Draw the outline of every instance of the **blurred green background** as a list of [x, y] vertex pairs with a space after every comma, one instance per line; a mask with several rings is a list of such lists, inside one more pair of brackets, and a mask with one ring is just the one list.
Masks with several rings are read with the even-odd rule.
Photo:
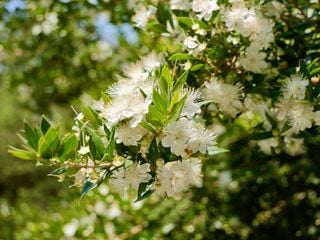
[[135, 205], [130, 199], [122, 199], [112, 193], [106, 185], [90, 193], [83, 201], [79, 203], [79, 189], [68, 187], [70, 182], [58, 183], [56, 179], [47, 176], [51, 169], [43, 166], [35, 167], [35, 163], [14, 159], [7, 153], [8, 145], [20, 145], [18, 134], [23, 125], [23, 119], [38, 121], [43, 113], [55, 123], [60, 122], [65, 129], [70, 128], [73, 117], [72, 105], [77, 109], [100, 95], [128, 63], [136, 61], [141, 54], [149, 52], [151, 48], [159, 52], [164, 45], [161, 38], [152, 38], [133, 28], [129, 22], [133, 12], [127, 1], [104, 1], [100, 0], [72, 1], [62, 0], [58, 1], [42, 0], [37, 1], [21, 0], [0, 1], [0, 142], [0, 239], [158, 239], [320, 239], [320, 172], [319, 145], [315, 142], [306, 142], [307, 153], [302, 156], [292, 157], [282, 153], [270, 157], [265, 155], [251, 144], [250, 134], [246, 134], [243, 122], [225, 125], [225, 133], [219, 140], [221, 146], [230, 149], [230, 153], [210, 159], [204, 164], [204, 186], [186, 194], [182, 200], [160, 199], [155, 196]]

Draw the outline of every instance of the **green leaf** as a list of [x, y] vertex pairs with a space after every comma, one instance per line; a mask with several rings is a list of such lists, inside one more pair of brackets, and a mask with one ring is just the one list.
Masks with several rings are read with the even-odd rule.
[[50, 127], [47, 131], [45, 135], [41, 136], [39, 141], [38, 152], [41, 157], [46, 158], [51, 158], [55, 153], [59, 145], [59, 129]]
[[185, 73], [184, 71], [180, 77], [179, 77], [175, 83], [173, 88], [173, 92], [178, 91], [176, 90], [180, 90], [180, 88], [182, 88], [186, 81], [188, 77], [189, 71], [185, 71]]
[[229, 152], [229, 150], [222, 148], [221, 148], [214, 146], [208, 146], [207, 149], [207, 154], [211, 156], [214, 155], [216, 155], [222, 153]]
[[29, 145], [31, 147], [36, 150], [38, 147], [39, 135], [37, 133], [36, 129], [35, 129], [32, 127], [26, 122], [25, 121], [24, 126], [25, 134], [27, 142]]
[[25, 160], [35, 160], [36, 158], [36, 157], [35, 153], [32, 153], [32, 152], [20, 149], [10, 146], [9, 145], [10, 149], [8, 152], [12, 155], [18, 158]]
[[86, 180], [83, 186], [80, 196], [80, 200], [90, 191], [94, 189], [97, 185], [97, 184], [89, 180]]
[[160, 153], [157, 142], [156, 138], [155, 136], [152, 140], [152, 141], [149, 148], [148, 157], [152, 166], [156, 166], [156, 162], [159, 157], [160, 157]]
[[71, 156], [69, 155], [75, 154], [78, 148], [79, 142], [79, 141], [76, 135], [74, 134], [67, 134], [62, 140], [63, 150], [61, 155], [60, 156], [61, 160], [64, 160]]
[[150, 185], [149, 186], [149, 182], [143, 182], [141, 183], [140, 184], [138, 190], [138, 196], [136, 200], [134, 201], [137, 202], [138, 202], [144, 199], [152, 194], [155, 190], [148, 189], [147, 191], [147, 189]]
[[203, 64], [197, 64], [193, 66], [192, 65], [191, 71], [196, 71], [200, 69], [205, 65]]
[[167, 109], [167, 107], [166, 98], [163, 98], [154, 88], [153, 93], [153, 101], [154, 105], [160, 112], [165, 113]]
[[193, 56], [186, 53], [175, 53], [177, 54], [173, 54], [171, 57], [170, 56], [168, 60], [171, 61], [183, 61], [191, 59], [195, 59], [194, 58]]
[[173, 20], [167, 4], [162, 2], [159, 2], [157, 6], [157, 18], [159, 22], [165, 26], [167, 26], [167, 25], [168, 20], [170, 24], [173, 28], [174, 27]]
[[92, 126], [96, 128], [102, 124], [101, 120], [98, 115], [97, 112], [89, 107], [84, 107], [82, 112], [83, 112], [84, 115], [86, 119], [88, 119], [92, 125]]
[[146, 129], [153, 133], [156, 133], [157, 131], [157, 129], [150, 123], [143, 120], [143, 121], [140, 122], [140, 125]]
[[110, 133], [109, 142], [109, 143], [104, 154], [103, 160], [112, 161], [113, 159], [113, 155], [115, 148], [115, 144], [116, 146], [114, 135], [115, 137], [115, 127], [113, 127]]
[[193, 24], [200, 24], [198, 25], [202, 28], [207, 28], [208, 26], [205, 22], [195, 19], [188, 17], [177, 17], [177, 19], [179, 22], [184, 24], [188, 26], [188, 27], [192, 27]]
[[160, 82], [159, 80], [159, 85], [162, 95], [166, 95], [170, 92], [173, 82], [173, 78], [169, 69], [166, 64], [162, 69], [161, 73]]
[[187, 97], [187, 95], [186, 95], [174, 105], [170, 114], [170, 117], [166, 120], [166, 124], [167, 124], [173, 121], [176, 121], [180, 116], [185, 103], [185, 101]]
[[164, 118], [166, 116], [153, 105], [150, 105], [149, 108], [149, 116], [150, 118], [159, 122], [163, 122], [162, 121]]
[[88, 127], [86, 127], [86, 129], [88, 132], [91, 138], [90, 137], [89, 143], [91, 139], [91, 144], [89, 144], [90, 147], [91, 153], [92, 153], [94, 158], [97, 159], [102, 159], [105, 151], [105, 148], [101, 138], [100, 137], [94, 130]]
[[310, 76], [318, 75], [316, 74], [320, 73], [320, 67], [316, 68], [312, 70], [311, 69]]
[[52, 171], [49, 175], [59, 175], [66, 172], [68, 169], [67, 167], [62, 167], [58, 168]]
[[41, 121], [40, 127], [41, 129], [42, 134], [46, 134], [46, 133], [51, 126], [51, 125], [48, 121], [44, 116], [42, 116]]

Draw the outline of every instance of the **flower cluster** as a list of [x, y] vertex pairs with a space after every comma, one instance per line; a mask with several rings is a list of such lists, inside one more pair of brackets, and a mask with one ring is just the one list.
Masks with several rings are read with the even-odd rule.
[[123, 73], [116, 82], [111, 85], [103, 96], [84, 112], [77, 115], [73, 134], [58, 139], [55, 128], [35, 130], [33, 135], [28, 127], [25, 132], [31, 137], [37, 134], [37, 139], [27, 140], [33, 152], [13, 150], [14, 154], [25, 158], [52, 159], [51, 163], [64, 166], [60, 176], [73, 167], [77, 167], [78, 171], [72, 175], [77, 186], [83, 186], [84, 193], [99, 185], [103, 180], [108, 179], [111, 186], [122, 195], [133, 189], [138, 192], [138, 201], [154, 192], [159, 195], [180, 198], [182, 193], [191, 186], [201, 186], [201, 174], [202, 159], [219, 152], [216, 143], [218, 134], [211, 130], [220, 124], [227, 130], [236, 125], [248, 138], [252, 137], [252, 143], [265, 154], [274, 154], [284, 152], [290, 155], [304, 154], [302, 131], [311, 131], [314, 126], [320, 125], [319, 86], [317, 73], [320, 73], [317, 59], [312, 54], [287, 70], [287, 58], [282, 58], [282, 45], [288, 46], [293, 42], [283, 40], [287, 36], [277, 37], [282, 34], [274, 27], [290, 26], [283, 20], [285, 9], [282, 4], [273, 2], [263, 3], [261, 7], [242, 0], [235, 0], [225, 3], [214, 0], [195, 0], [189, 1], [171, 0], [170, 2], [154, 1], [147, 6], [141, 1], [131, 5], [133, 12], [132, 21], [138, 29], [160, 39], [162, 54], [152, 52], [135, 63], [124, 66]]

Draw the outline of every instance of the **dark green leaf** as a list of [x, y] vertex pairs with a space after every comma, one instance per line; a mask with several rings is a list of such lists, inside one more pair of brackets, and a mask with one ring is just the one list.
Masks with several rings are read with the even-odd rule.
[[60, 156], [61, 160], [65, 160], [66, 159], [76, 152], [78, 148], [79, 142], [77, 136], [74, 134], [67, 134], [62, 140], [63, 150], [61, 155]]
[[89, 180], [86, 180], [83, 186], [80, 196], [80, 200], [90, 191], [94, 189], [97, 185], [97, 184]]
[[41, 119], [41, 123], [40, 125], [42, 134], [46, 134], [46, 133], [51, 126], [51, 125], [43, 115]]
[[92, 141], [90, 145], [90, 148], [94, 154], [96, 156], [92, 156], [96, 159], [102, 159], [103, 156], [105, 151], [105, 148], [100, 136], [92, 129], [88, 127], [86, 127], [86, 129], [88, 132], [91, 138], [90, 138]]
[[115, 127], [113, 127], [110, 133], [109, 142], [109, 143], [104, 154], [104, 155], [103, 159], [108, 161], [112, 161], [113, 159], [113, 155], [115, 148], [115, 137], [114, 139], [115, 133]]
[[189, 17], [177, 17], [177, 19], [179, 22], [184, 24], [188, 26], [188, 27], [192, 27], [193, 24], [200, 24], [198, 25], [202, 28], [206, 28], [208, 27], [206, 23], [202, 21], [197, 20]]
[[55, 153], [59, 145], [59, 129], [50, 127], [47, 131], [45, 135], [41, 136], [39, 142], [38, 151], [41, 157], [48, 158], [52, 157]]
[[154, 137], [151, 143], [149, 148], [148, 157], [152, 166], [156, 166], [156, 162], [159, 157], [160, 157], [160, 153], [157, 142], [156, 137]]
[[39, 135], [37, 133], [36, 129], [35, 129], [32, 127], [26, 122], [25, 121], [24, 126], [25, 134], [27, 142], [28, 142], [29, 146], [36, 150], [38, 147]]

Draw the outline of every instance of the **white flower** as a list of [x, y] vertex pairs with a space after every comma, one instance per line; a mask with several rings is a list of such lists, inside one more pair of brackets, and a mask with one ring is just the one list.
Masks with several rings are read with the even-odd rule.
[[125, 174], [125, 169], [122, 167], [112, 172], [112, 174], [109, 180], [110, 185], [114, 187], [117, 192], [122, 196], [124, 196], [124, 195], [127, 190], [128, 186], [128, 182], [126, 181]]
[[197, 90], [193, 90], [187, 89], [189, 90], [184, 90], [183, 93], [187, 94], [187, 96], [183, 109], [182, 108], [181, 116], [185, 116], [190, 119], [191, 118], [195, 115], [201, 113], [201, 106], [199, 102], [200, 98], [200, 94]]
[[260, 140], [256, 142], [259, 147], [263, 153], [267, 154], [268, 155], [272, 154], [272, 148], [274, 148], [278, 146], [279, 144], [279, 142], [277, 138], [271, 137], [273, 138], [271, 138]]
[[160, 67], [163, 60], [162, 61], [162, 56], [158, 55], [157, 55], [154, 51], [149, 54], [141, 59], [141, 60], [143, 64], [144, 69], [148, 72], [152, 73], [155, 69]]
[[304, 139], [293, 138], [288, 136], [287, 135], [284, 139], [285, 145], [285, 150], [289, 155], [294, 156], [302, 154], [305, 152]]
[[238, 60], [240, 64], [245, 70], [250, 71], [256, 73], [264, 73], [266, 70], [268, 66], [269, 65], [265, 62], [266, 54], [266, 53], [260, 51], [255, 47], [258, 45], [254, 44], [251, 44], [246, 50], [246, 51], [245, 55], [241, 55]]
[[290, 124], [292, 127], [292, 131], [297, 132], [305, 130], [307, 128], [311, 128], [315, 117], [315, 113], [313, 111], [313, 106], [312, 106], [308, 104], [299, 103], [295, 103], [288, 113], [288, 117]]
[[212, 132], [202, 127], [198, 127], [194, 132], [194, 134], [188, 143], [188, 148], [190, 148], [191, 149], [193, 153], [195, 153], [199, 151], [200, 153], [205, 154], [207, 153], [207, 147], [216, 145], [215, 138], [215, 134]]
[[186, 37], [183, 43], [185, 47], [189, 50], [192, 50], [198, 47], [199, 46], [199, 42], [197, 38], [198, 37], [193, 37], [190, 36]]
[[132, 17], [132, 21], [134, 22], [136, 26], [143, 29], [145, 28], [147, 24], [149, 19], [154, 13], [153, 9], [148, 9], [144, 6], [142, 5], [138, 7], [136, 12], [134, 16]]
[[127, 168], [125, 172], [125, 178], [128, 184], [130, 184], [133, 188], [137, 190], [139, 186], [139, 184], [143, 182], [147, 182], [151, 180], [151, 175], [149, 174], [150, 170], [150, 165], [149, 163], [141, 164], [135, 163]]
[[285, 84], [282, 90], [284, 98], [288, 98], [303, 99], [305, 98], [305, 93], [307, 85], [308, 87], [309, 82], [308, 80], [303, 78], [302, 75], [298, 74], [295, 74], [290, 76], [290, 78], [286, 80]]
[[212, 12], [219, 9], [219, 7], [216, 0], [193, 0], [192, 3], [192, 10], [197, 13], [198, 18], [201, 20], [202, 18], [207, 21], [212, 17]]
[[150, 99], [146, 99], [142, 96], [135, 96], [119, 97], [113, 100], [104, 108], [102, 112], [102, 116], [107, 120], [107, 126], [109, 127], [114, 125], [123, 120], [129, 120], [130, 127], [136, 127], [142, 120], [144, 116], [148, 111], [148, 107], [150, 103]]
[[188, 11], [190, 8], [191, 7], [189, 2], [185, 0], [170, 0], [170, 8], [173, 10], [184, 10]]
[[180, 198], [183, 191], [187, 190], [191, 186], [195, 186], [200, 187], [202, 186], [202, 182], [201, 161], [195, 157], [190, 159], [181, 161], [170, 162], [163, 165], [158, 166], [157, 173], [156, 181], [154, 185], [155, 193], [161, 196], [167, 195], [167, 196], [176, 198]]
[[320, 124], [320, 111], [316, 111], [315, 114], [315, 123], [318, 127]]
[[145, 71], [144, 63], [141, 61], [138, 62], [134, 64], [130, 64], [124, 71], [124, 75], [134, 82], [140, 82], [147, 79], [149, 75], [148, 72]]
[[140, 183], [144, 182], [148, 182], [152, 178], [150, 174], [149, 175], [150, 169], [150, 164], [147, 163], [143, 164], [134, 163], [126, 169], [122, 167], [114, 171], [113, 172], [109, 181], [111, 185], [115, 187], [116, 191], [121, 195], [124, 195], [127, 190], [129, 186], [132, 186], [136, 191], [138, 188]]
[[138, 141], [140, 141], [146, 132], [145, 129], [139, 126], [133, 128], [127, 125], [122, 125], [116, 129], [115, 135], [117, 144], [118, 143], [122, 143], [126, 146], [136, 146], [138, 145]]
[[278, 19], [282, 16], [281, 15], [286, 9], [285, 5], [277, 1], [273, 1], [266, 3], [264, 6], [266, 11], [266, 15], [269, 16], [273, 16], [277, 19]]
[[277, 112], [277, 116], [278, 120], [282, 121], [285, 120], [288, 115], [288, 114], [294, 103], [293, 103], [292, 99], [290, 99], [280, 98], [279, 102], [277, 104], [276, 102]]
[[90, 150], [89, 146], [81, 146], [79, 150], [78, 151], [79, 154], [81, 155], [85, 155], [89, 153], [90, 151]]
[[207, 100], [211, 100], [218, 105], [221, 111], [231, 116], [231, 117], [235, 117], [240, 111], [242, 107], [242, 102], [238, 99], [240, 98], [241, 88], [237, 85], [232, 85], [220, 82], [217, 79], [213, 78], [210, 82], [206, 82], [205, 85], [205, 89], [203, 90], [203, 94]]
[[259, 43], [259, 50], [263, 49], [268, 47], [273, 40], [274, 36], [272, 32], [272, 25], [270, 21], [262, 16], [256, 9], [250, 9], [246, 8], [244, 4], [240, 3], [241, 4], [234, 4], [231, 9], [228, 9], [224, 11], [223, 15], [225, 23], [230, 32], [234, 30], [240, 34], [245, 37], [249, 37], [251, 41], [255, 41], [255, 42]]
[[232, 176], [231, 171], [227, 170], [220, 172], [218, 178], [218, 184], [220, 188], [229, 188], [231, 183], [232, 183]]
[[162, 145], [165, 147], [170, 147], [171, 152], [176, 155], [179, 156], [185, 156], [187, 155], [188, 147], [188, 142], [192, 137], [194, 134], [194, 129], [191, 122], [185, 118], [182, 118], [177, 121], [170, 124], [165, 128], [165, 135], [162, 139]]

